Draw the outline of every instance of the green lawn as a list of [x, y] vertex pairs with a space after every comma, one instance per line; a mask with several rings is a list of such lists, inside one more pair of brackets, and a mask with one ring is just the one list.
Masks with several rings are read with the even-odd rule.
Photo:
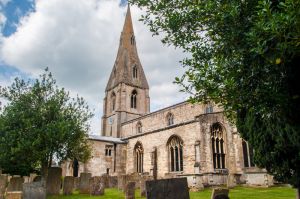
[[[230, 199], [294, 199], [295, 197], [295, 189], [294, 189], [287, 187], [282, 187], [262, 188], [237, 187], [235, 188], [230, 190], [230, 196], [229, 194]], [[55, 196], [47, 197], [47, 199], [91, 199], [95, 198], [102, 199], [123, 199], [125, 198], [122, 192], [117, 190], [118, 189], [106, 189], [105, 191], [105, 195], [103, 196], [91, 196], [83, 194], [74, 193], [74, 195], [70, 196]], [[204, 191], [198, 192], [191, 192], [190, 194], [190, 198], [193, 199], [210, 199], [211, 195], [211, 189], [205, 189]], [[136, 193], [136, 199], [146, 199], [139, 196], [139, 190], [137, 190]]]

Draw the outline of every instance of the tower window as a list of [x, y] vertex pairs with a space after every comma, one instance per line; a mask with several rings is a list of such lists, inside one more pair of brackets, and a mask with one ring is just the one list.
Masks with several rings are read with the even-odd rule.
[[105, 148], [105, 156], [111, 156], [112, 154], [112, 146], [110, 145], [106, 145]]
[[167, 118], [167, 125], [170, 126], [174, 124], [174, 115], [172, 113], [168, 113], [167, 116], [166, 120]]
[[114, 111], [116, 107], [116, 96], [114, 92], [111, 94], [111, 107], [112, 111]]
[[131, 99], [131, 108], [132, 108], [136, 109], [137, 107], [137, 92], [135, 89], [133, 92], [132, 90]]
[[243, 153], [244, 161], [244, 167], [254, 167], [255, 165], [253, 159], [253, 148], [244, 140], [242, 140]]
[[169, 140], [167, 145], [168, 147], [169, 155], [169, 159], [170, 171], [173, 172], [183, 171], [183, 141], [177, 136], [172, 136]]
[[224, 140], [224, 134], [222, 130], [222, 128], [220, 124], [216, 123], [217, 124], [213, 124], [211, 131], [211, 139], [213, 158], [213, 163], [214, 169], [225, 169], [225, 159]]
[[133, 74], [133, 78], [135, 78], [135, 80], [138, 76], [138, 70], [136, 65], [133, 66], [133, 72], [132, 70]]
[[133, 34], [131, 37], [131, 45], [134, 45], [135, 43], [135, 36]]

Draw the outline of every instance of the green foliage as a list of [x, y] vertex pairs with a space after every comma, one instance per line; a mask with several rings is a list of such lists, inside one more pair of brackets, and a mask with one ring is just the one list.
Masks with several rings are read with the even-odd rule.
[[255, 160], [257, 165], [267, 168], [278, 180], [287, 181], [300, 188], [300, 115], [300, 89], [297, 79], [300, 74], [298, 64], [300, 60], [300, 0], [246, 0], [242, 1], [230, 0], [176, 0], [158, 1], [132, 0], [132, 2], [146, 9], [146, 14], [140, 19], [149, 26], [154, 35], [164, 33], [164, 43], [184, 49], [190, 56], [182, 61], [182, 65], [187, 68], [183, 77], [176, 78], [175, 82], [181, 85], [184, 91], [192, 94], [191, 102], [206, 102], [211, 100], [223, 107], [226, 114], [231, 121], [236, 123], [240, 133], [255, 148]]
[[52, 161], [62, 161], [68, 158], [76, 158], [84, 162], [90, 158], [90, 147], [87, 140], [88, 136], [87, 132], [89, 128], [88, 119], [92, 117], [91, 113], [83, 98], [71, 98], [68, 93], [62, 88], [58, 88], [55, 81], [50, 72], [46, 69], [45, 73], [38, 79], [25, 82], [24, 80], [16, 78], [13, 84], [6, 88], [1, 88], [0, 93], [0, 97], [8, 101], [8, 103], [1, 112], [0, 119], [0, 165], [7, 173], [26, 175], [35, 170], [44, 170], [41, 172], [47, 172], [47, 167], [51, 165]]

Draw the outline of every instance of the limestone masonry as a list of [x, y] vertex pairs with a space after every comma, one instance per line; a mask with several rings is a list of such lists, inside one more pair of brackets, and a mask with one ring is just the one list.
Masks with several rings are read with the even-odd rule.
[[78, 176], [83, 172], [98, 176], [105, 174], [112, 176], [137, 176], [154, 179], [187, 177], [189, 187], [193, 189], [200, 189], [206, 186], [220, 185], [224, 184], [230, 187], [241, 184], [264, 186], [269, 186], [273, 184], [272, 176], [268, 175], [264, 169], [257, 168], [253, 163], [253, 150], [246, 141], [241, 138], [235, 127], [225, 117], [220, 107], [212, 103], [206, 104], [192, 104], [184, 102], [150, 113], [150, 107], [149, 86], [138, 55], [131, 17], [130, 6], [128, 8], [115, 62], [105, 90], [105, 94], [102, 121], [102, 136], [90, 135], [90, 142], [93, 148], [92, 158], [89, 162], [84, 164], [75, 160], [65, 162], [62, 166], [64, 176]]

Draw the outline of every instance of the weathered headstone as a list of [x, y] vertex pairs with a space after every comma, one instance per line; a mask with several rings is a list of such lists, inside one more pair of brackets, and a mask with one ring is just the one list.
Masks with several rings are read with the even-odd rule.
[[37, 175], [36, 173], [30, 173], [29, 178], [29, 182], [33, 182], [34, 180]]
[[143, 197], [147, 196], [146, 195], [146, 178], [142, 177], [140, 180], [140, 195]]
[[74, 189], [74, 177], [72, 176], [67, 176], [64, 178], [63, 189], [63, 194], [66, 195], [71, 195]]
[[147, 199], [189, 199], [189, 193], [187, 181], [187, 178], [175, 178], [171, 179], [166, 179], [150, 181], [146, 181], [146, 193]]
[[118, 177], [116, 176], [109, 176], [109, 188], [118, 188]]
[[102, 180], [103, 184], [104, 182], [104, 187], [107, 188], [109, 187], [109, 175], [105, 174], [101, 176]]
[[235, 174], [229, 174], [227, 177], [227, 188], [230, 188], [228, 189], [233, 188], [236, 186], [236, 179], [234, 175]]
[[46, 185], [47, 195], [58, 195], [60, 191], [61, 186], [61, 182], [62, 170], [60, 167], [51, 167], [50, 169], [49, 167], [47, 181]]
[[120, 190], [124, 190], [126, 183], [127, 179], [126, 181], [126, 175], [119, 175], [118, 178], [118, 189]]
[[46, 193], [45, 182], [43, 181], [38, 181], [40, 182], [36, 182], [24, 183], [23, 186], [23, 199], [46, 199]]
[[125, 199], [135, 199], [135, 182], [128, 182], [125, 187]]
[[0, 199], [4, 199], [4, 195], [8, 181], [8, 176], [6, 175], [2, 175], [4, 174], [0, 175]]
[[74, 190], [78, 190], [79, 188], [79, 177], [74, 177]]
[[227, 189], [219, 188], [215, 188], [215, 190], [214, 188], [211, 196], [211, 199], [229, 199], [229, 190]]
[[79, 183], [79, 192], [84, 194], [88, 194], [90, 193], [89, 186], [89, 180], [91, 177], [92, 176], [91, 173], [82, 173], [80, 174]]
[[105, 184], [104, 180], [105, 180], [104, 178], [99, 176], [94, 176], [96, 177], [91, 177], [89, 181], [90, 187], [90, 195], [104, 195]]
[[25, 183], [29, 183], [30, 181], [30, 177], [28, 176], [23, 176], [24, 182]]
[[22, 190], [22, 188], [24, 180], [22, 177], [12, 177], [10, 180], [10, 181], [7, 188], [7, 192], [23, 191]]
[[4, 198], [9, 199], [22, 199], [22, 191], [10, 191], [12, 192], [7, 192], [6, 195], [6, 197]]

